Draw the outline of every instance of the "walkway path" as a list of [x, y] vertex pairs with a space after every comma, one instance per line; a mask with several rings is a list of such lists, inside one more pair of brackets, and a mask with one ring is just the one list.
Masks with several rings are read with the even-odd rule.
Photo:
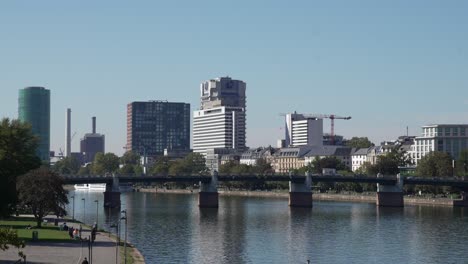
[[[82, 260], [86, 257], [89, 259], [88, 243], [84, 242], [82, 243], [77, 241], [75, 242], [64, 242], [60, 243], [42, 242], [29, 242], [23, 250], [27, 257], [27, 263], [46, 263], [69, 264], [80, 264]], [[93, 263], [106, 264], [116, 264], [116, 243], [109, 237], [102, 233], [97, 233], [95, 241], [93, 245]], [[11, 248], [7, 251], [0, 251], [0, 263], [12, 263], [12, 261], [18, 260], [17, 249]], [[90, 230], [83, 229], [83, 237], [90, 237]], [[70, 225], [77, 228], [80, 226], [76, 224], [72, 224]]]

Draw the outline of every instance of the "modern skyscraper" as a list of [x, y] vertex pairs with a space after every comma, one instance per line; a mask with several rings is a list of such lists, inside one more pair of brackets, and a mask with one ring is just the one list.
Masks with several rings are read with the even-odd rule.
[[323, 119], [318, 118], [296, 113], [292, 113], [285, 116], [286, 128], [285, 132], [286, 142], [285, 142], [287, 147], [292, 146], [323, 146]]
[[215, 79], [206, 81], [202, 83], [200, 88], [201, 94], [201, 101], [200, 110], [194, 111], [193, 116], [193, 151], [206, 155], [208, 149], [225, 148], [235, 149], [241, 151], [245, 150], [246, 146], [246, 83], [239, 80], [233, 80], [227, 76]]
[[86, 163], [93, 162], [96, 154], [100, 152], [105, 154], [105, 135], [100, 134], [96, 132], [96, 117], [92, 117], [92, 133], [89, 133], [85, 134], [84, 138], [80, 140], [80, 151], [83, 157], [83, 162]]
[[127, 150], [131, 150], [142, 155], [153, 156], [163, 155], [165, 149], [181, 149], [190, 150], [190, 104], [161, 101], [149, 101], [147, 102], [132, 102], [127, 105]]
[[39, 137], [39, 142], [37, 152], [38, 157], [45, 163], [49, 163], [50, 149], [50, 91], [42, 87], [28, 87], [19, 90], [18, 111], [18, 117], [20, 121], [28, 123], [32, 126], [32, 133]]

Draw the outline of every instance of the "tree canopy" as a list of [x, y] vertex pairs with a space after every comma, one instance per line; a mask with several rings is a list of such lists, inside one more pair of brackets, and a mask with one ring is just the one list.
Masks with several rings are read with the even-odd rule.
[[41, 164], [39, 157], [37, 157], [36, 152], [38, 140], [32, 133], [31, 128], [29, 124], [22, 123], [18, 120], [10, 120], [7, 118], [1, 120], [0, 125], [0, 216], [8, 216], [13, 212], [16, 202], [16, 178], [32, 169], [38, 168]]
[[438, 177], [451, 176], [453, 172], [452, 163], [452, 158], [449, 153], [444, 152], [434, 151], [427, 154], [419, 160], [418, 164], [416, 168], [416, 175], [421, 176], [434, 177]]
[[366, 137], [352, 137], [351, 139], [347, 140], [345, 144], [350, 147], [357, 148], [368, 148], [375, 145]]
[[341, 170], [345, 170], [347, 169], [345, 165], [336, 157], [332, 156], [328, 157], [321, 158], [317, 157], [312, 161], [310, 168], [312, 173], [321, 173], [324, 168], [336, 169], [337, 171]]
[[18, 194], [18, 198], [21, 205], [33, 214], [37, 222], [37, 226], [41, 227], [43, 217], [51, 213], [58, 215], [66, 215], [65, 207], [68, 203], [67, 192], [63, 187], [63, 179], [56, 173], [49, 170], [48, 168], [42, 167], [19, 177], [17, 185]]
[[62, 159], [56, 162], [54, 166], [52, 166], [52, 170], [62, 175], [67, 174], [77, 174], [80, 169], [81, 165], [79, 161], [79, 160], [72, 156], [68, 156], [70, 157], [65, 157]]
[[101, 153], [97, 153], [93, 162], [92, 169], [92, 173], [97, 175], [101, 175], [107, 173], [112, 173], [116, 172], [119, 168], [119, 161], [120, 161], [119, 157], [112, 153], [107, 153], [105, 154]]

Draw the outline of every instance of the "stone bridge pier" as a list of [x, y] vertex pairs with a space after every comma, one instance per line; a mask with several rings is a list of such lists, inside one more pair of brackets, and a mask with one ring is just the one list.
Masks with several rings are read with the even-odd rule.
[[311, 188], [312, 184], [312, 180], [311, 176], [309, 172], [306, 172], [306, 177], [304, 182], [302, 183], [298, 183], [292, 181], [292, 179], [289, 183], [289, 206], [292, 207], [309, 207], [309, 208], [313, 206], [313, 201]]
[[[395, 185], [387, 185], [377, 184], [377, 193], [376, 202], [377, 206], [386, 207], [404, 207], [403, 192], [403, 177], [399, 174], [397, 174], [397, 181]], [[383, 176], [383, 175], [379, 173], [376, 178], [382, 178]]]
[[460, 207], [468, 207], [468, 189], [463, 189], [461, 193], [461, 199], [457, 200], [453, 200], [453, 206]]
[[121, 194], [119, 186], [119, 180], [117, 176], [113, 175], [112, 183], [107, 183], [106, 185], [106, 189], [104, 193], [104, 207], [117, 208], [121, 206], [121, 202], [120, 197]]
[[199, 199], [198, 204], [200, 208], [218, 208], [219, 203], [218, 202], [218, 196], [219, 196], [217, 187], [218, 185], [218, 172], [213, 170], [212, 174], [211, 181], [207, 183], [200, 182]]

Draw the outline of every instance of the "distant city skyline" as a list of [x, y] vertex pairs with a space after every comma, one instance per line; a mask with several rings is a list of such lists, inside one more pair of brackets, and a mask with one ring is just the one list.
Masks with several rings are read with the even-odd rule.
[[[73, 111], [72, 133], [77, 132], [72, 142], [72, 152], [79, 151], [79, 141], [89, 130], [89, 119], [95, 115], [100, 121], [99, 132], [106, 135], [106, 151], [122, 154], [126, 143], [126, 104], [133, 101], [163, 100], [191, 103], [191, 112], [200, 107], [199, 86], [206, 79], [227, 76], [245, 81], [249, 86], [247, 93], [247, 147], [275, 145], [277, 139], [284, 138], [284, 119], [278, 114], [291, 112], [353, 116], [350, 121], [335, 123], [335, 133], [344, 137], [367, 136], [376, 144], [405, 134], [408, 125], [410, 135], [419, 136], [423, 125], [435, 123], [468, 124], [468, 1], [396, 1], [388, 2], [362, 1], [358, 3], [346, 1], [298, 1], [294, 4], [278, 1], [242, 1], [225, 3], [202, 1], [179, 3], [146, 1], [138, 4], [114, 1], [57, 2], [53, 1], [27, 2], [16, 1], [0, 3], [0, 37], [1, 77], [0, 117], [18, 118], [18, 90], [30, 86], [41, 86], [51, 91], [51, 150], [65, 149], [65, 110], [70, 107]], [[324, 120], [324, 134], [329, 132], [330, 120]]]

